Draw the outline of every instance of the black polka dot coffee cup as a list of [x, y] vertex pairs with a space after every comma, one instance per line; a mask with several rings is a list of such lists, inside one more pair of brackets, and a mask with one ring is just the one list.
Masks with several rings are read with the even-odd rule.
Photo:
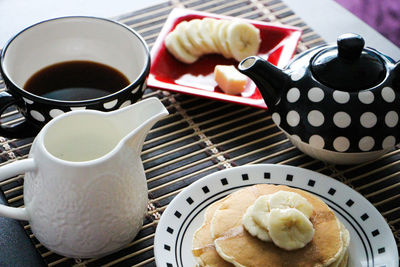
[[72, 110], [83, 109], [94, 109], [104, 111], [109, 111], [121, 108], [134, 103], [142, 97], [150, 67], [150, 56], [148, 48], [142, 37], [132, 29], [120, 23], [106, 19], [93, 17], [76, 16], [57, 18], [41, 22], [27, 28], [20, 32], [7, 43], [2, 51], [0, 65], [1, 74], [5, 82], [7, 90], [0, 93], [0, 114], [14, 104], [25, 118], [21, 123], [8, 126], [0, 124], [0, 135], [13, 138], [34, 136], [44, 124], [61, 114]]
[[337, 44], [325, 45], [308, 50], [294, 58], [284, 70], [280, 70], [260, 57], [250, 57], [242, 61], [239, 65], [239, 70], [254, 80], [271, 112], [273, 121], [301, 151], [315, 158], [325, 161], [338, 164], [353, 164], [375, 159], [393, 148], [400, 140], [400, 64], [372, 48], [364, 47], [364, 41], [361, 36], [354, 34], [344, 34], [338, 38]]

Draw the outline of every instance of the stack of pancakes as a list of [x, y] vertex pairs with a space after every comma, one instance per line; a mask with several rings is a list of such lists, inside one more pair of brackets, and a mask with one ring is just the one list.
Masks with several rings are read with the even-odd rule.
[[[192, 252], [199, 266], [231, 267], [236, 266], [252, 267], [285, 266], [347, 266], [348, 258], [348, 249], [350, 241], [349, 233], [336, 217], [330, 208], [319, 198], [301, 190], [279, 185], [280, 186], [260, 184], [242, 189], [231, 194], [208, 207], [203, 224], [194, 234]], [[313, 239], [303, 248], [290, 251], [279, 248], [272, 242], [262, 241], [248, 233], [242, 224], [242, 218], [247, 209], [260, 196], [274, 193], [281, 190], [298, 193], [305, 198], [313, 207], [314, 211], [310, 218], [315, 231]]]

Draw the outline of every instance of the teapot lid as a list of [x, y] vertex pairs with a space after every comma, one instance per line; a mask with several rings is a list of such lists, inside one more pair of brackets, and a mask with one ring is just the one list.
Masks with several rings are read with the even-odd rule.
[[364, 47], [365, 41], [360, 35], [349, 33], [338, 36], [337, 42], [337, 46], [331, 46], [322, 50], [315, 55], [311, 63], [311, 69], [314, 76], [318, 81], [325, 85], [334, 89], [345, 91], [358, 91], [370, 88], [375, 86], [385, 79], [386, 71], [385, 65], [379, 55], [372, 50]]

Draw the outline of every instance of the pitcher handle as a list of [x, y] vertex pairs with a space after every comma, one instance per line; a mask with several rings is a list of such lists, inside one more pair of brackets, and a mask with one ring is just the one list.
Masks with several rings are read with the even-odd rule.
[[[30, 159], [19, 160], [11, 163], [4, 166], [0, 167], [0, 182], [8, 178], [28, 171], [32, 171], [36, 169], [36, 165], [33, 159], [29, 158]], [[17, 208], [11, 207], [1, 204], [0, 205], [0, 216], [6, 217], [19, 220], [29, 220], [29, 215], [25, 207], [23, 208]]]

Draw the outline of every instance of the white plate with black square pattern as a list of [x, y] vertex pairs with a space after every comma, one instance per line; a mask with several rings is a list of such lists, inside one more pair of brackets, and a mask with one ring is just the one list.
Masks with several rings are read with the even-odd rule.
[[157, 227], [154, 244], [155, 261], [158, 267], [186, 267], [197, 266], [191, 251], [193, 234], [202, 224], [205, 210], [209, 205], [231, 193], [244, 187], [256, 184], [265, 183], [286, 185], [304, 190], [318, 196], [333, 210], [340, 220], [350, 232], [351, 240], [349, 251], [349, 266], [354, 267], [362, 266], [373, 267], [399, 267], [397, 246], [392, 232], [382, 216], [372, 204], [360, 194], [344, 184], [327, 176], [305, 169], [291, 166], [264, 164], [236, 167], [216, 172], [197, 181], [186, 188], [173, 199], [164, 212]]

